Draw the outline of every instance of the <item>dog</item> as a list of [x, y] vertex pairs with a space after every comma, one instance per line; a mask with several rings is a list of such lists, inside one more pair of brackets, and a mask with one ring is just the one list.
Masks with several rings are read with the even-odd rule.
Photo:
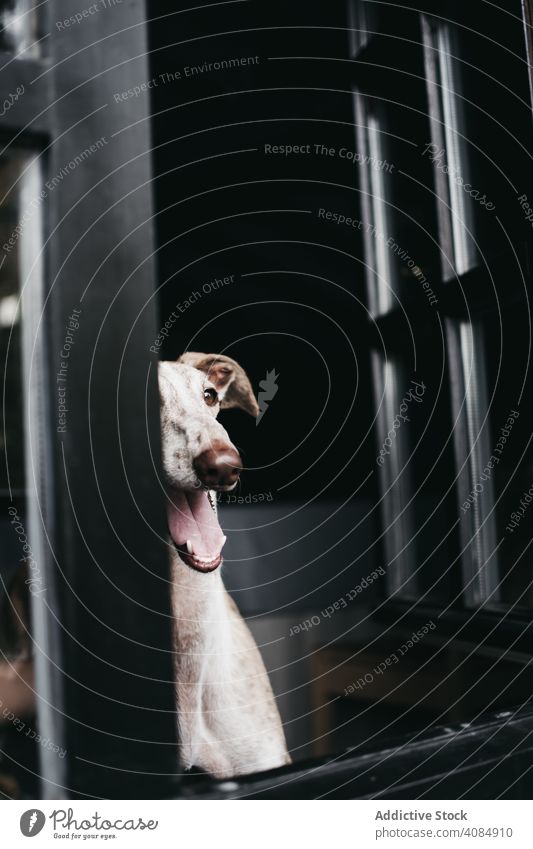
[[219, 779], [270, 769], [290, 763], [280, 717], [264, 664], [249, 629], [225, 588], [221, 577], [222, 549], [226, 540], [217, 518], [216, 493], [232, 491], [237, 485], [242, 468], [240, 455], [217, 418], [220, 409], [239, 408], [255, 417], [260, 413], [248, 376], [236, 361], [222, 355], [187, 352], [176, 361], [161, 361], [158, 370], [161, 409], [162, 465], [167, 507], [171, 579], [171, 603], [174, 626], [175, 670], [180, 762], [185, 769], [196, 767]]

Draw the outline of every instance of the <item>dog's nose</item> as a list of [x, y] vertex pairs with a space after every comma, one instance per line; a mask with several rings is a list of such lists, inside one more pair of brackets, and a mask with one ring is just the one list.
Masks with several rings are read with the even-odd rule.
[[230, 444], [214, 442], [211, 447], [196, 457], [193, 464], [197, 475], [202, 484], [211, 489], [223, 488], [233, 486], [238, 480], [243, 465], [239, 454]]

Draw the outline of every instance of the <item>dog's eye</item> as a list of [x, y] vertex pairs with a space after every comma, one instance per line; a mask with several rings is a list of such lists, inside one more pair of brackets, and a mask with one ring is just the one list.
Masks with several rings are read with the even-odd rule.
[[218, 401], [218, 396], [216, 392], [213, 388], [205, 388], [204, 391], [204, 397], [205, 403], [209, 406], [214, 406]]

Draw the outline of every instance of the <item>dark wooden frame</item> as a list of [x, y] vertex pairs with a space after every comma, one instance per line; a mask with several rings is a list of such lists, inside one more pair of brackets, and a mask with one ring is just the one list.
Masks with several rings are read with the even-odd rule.
[[[46, 59], [40, 60], [1, 56], [0, 91], [3, 100], [22, 83], [26, 92], [0, 122], [0, 130], [12, 145], [23, 144], [39, 151], [44, 183], [101, 138], [101, 148], [78, 164], [43, 201], [45, 273], [44, 290], [36, 294], [43, 306], [43, 320], [35, 326], [39, 365], [38, 431], [31, 436], [39, 463], [36, 473], [41, 515], [33, 519], [34, 547], [42, 553], [46, 593], [32, 601], [39, 644], [36, 653], [39, 728], [68, 753], [63, 760], [41, 752], [42, 796], [165, 797], [174, 792], [177, 769], [176, 729], [164, 508], [158, 479], [159, 431], [156, 362], [148, 347], [156, 332], [154, 239], [152, 217], [149, 100], [135, 97], [117, 103], [114, 95], [149, 77], [145, 4], [140, 0], [109, 7], [65, 32], [55, 24], [73, 14], [70, 0], [52, 0], [45, 5]], [[68, 318], [74, 308], [81, 309], [80, 326], [68, 365], [68, 414], [65, 434], [57, 431], [57, 383]]]

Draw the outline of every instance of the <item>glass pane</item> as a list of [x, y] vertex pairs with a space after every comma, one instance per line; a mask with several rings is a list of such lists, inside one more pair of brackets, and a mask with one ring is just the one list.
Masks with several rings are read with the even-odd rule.
[[364, 247], [366, 284], [369, 309], [373, 316], [378, 316], [388, 311], [398, 303], [399, 282], [397, 270], [389, 244], [392, 237], [392, 213], [390, 176], [385, 167], [380, 167], [379, 163], [387, 163], [387, 129], [382, 110], [375, 107], [369, 110], [367, 97], [361, 93], [355, 93], [355, 106], [357, 145], [362, 161], [368, 163], [361, 168], [361, 194], [362, 228]]
[[409, 503], [412, 492], [412, 484], [409, 463], [409, 449], [405, 436], [405, 430], [395, 429], [394, 422], [400, 412], [403, 391], [408, 381], [406, 371], [401, 364], [384, 358], [381, 353], [375, 352], [372, 357], [372, 364], [377, 412], [377, 463], [379, 471], [382, 519], [389, 594], [410, 595], [414, 591], [408, 580], [412, 572], [411, 563], [416, 562], [413, 553], [413, 524], [412, 507]]
[[454, 384], [452, 390], [455, 427], [454, 432], [458, 471], [458, 485], [460, 524], [463, 556], [464, 592], [466, 604], [475, 605], [482, 603], [490, 597], [492, 601], [497, 599], [497, 570], [498, 548], [493, 518], [494, 502], [492, 469], [488, 467], [492, 453], [492, 444], [489, 394], [487, 384], [487, 377], [485, 331], [481, 322], [470, 323], [450, 320], [447, 324], [448, 341]]
[[[395, 40], [398, 36], [408, 38], [413, 36], [413, 32], [417, 26], [418, 10], [411, 10], [403, 6], [397, 8], [391, 4], [379, 4], [372, 0], [348, 0], [348, 19], [350, 56], [359, 58], [363, 52], [368, 53], [379, 48], [378, 43], [387, 50], [396, 48]], [[402, 51], [406, 46], [405, 41], [402, 45]]]
[[[27, 208], [27, 179], [25, 172], [32, 158], [19, 152], [0, 157], [0, 365], [2, 376], [3, 403], [0, 415], [0, 438], [2, 446], [2, 462], [0, 466], [0, 601], [4, 600], [6, 590], [20, 570], [29, 550], [23, 547], [27, 541], [25, 510], [26, 502], [24, 456], [23, 392], [22, 387], [22, 338], [20, 296], [28, 258], [27, 244], [34, 225], [39, 222], [39, 210], [35, 207]], [[0, 627], [6, 626], [2, 620]]]
[[36, 0], [6, 0], [0, 3], [0, 49], [18, 55], [22, 55], [26, 58], [35, 57], [41, 53], [39, 41], [41, 36], [39, 29], [39, 5]]
[[379, 19], [378, 10], [375, 4], [368, 3], [363, 0], [351, 0], [348, 4], [348, 24], [350, 28], [350, 54], [354, 56], [367, 45], [369, 41], [378, 30]]
[[423, 153], [433, 164], [436, 178], [438, 205], [443, 253], [443, 278], [447, 280], [471, 270], [477, 263], [477, 251], [475, 245], [473, 203], [471, 195], [464, 189], [471, 184], [471, 176], [467, 142], [468, 136], [465, 118], [460, 67], [456, 57], [460, 55], [457, 32], [453, 26], [423, 17], [423, 25], [429, 109], [432, 120], [432, 142], [426, 144]]
[[[416, 300], [423, 312], [432, 312], [437, 303], [437, 284], [441, 276], [434, 205], [434, 177], [432, 163], [421, 153], [430, 135], [429, 122], [425, 108], [426, 92], [423, 76], [424, 72], [423, 52], [419, 45], [419, 28], [414, 28], [407, 48], [402, 45], [401, 60], [402, 73], [392, 78], [379, 64], [365, 66], [355, 98], [357, 149], [359, 160], [361, 219], [359, 230], [364, 240], [365, 266], [369, 309], [375, 317], [397, 308], [408, 309], [408, 305]], [[402, 83], [406, 75], [409, 80], [408, 88]]]
[[458, 541], [455, 529], [457, 509], [450, 402], [447, 380], [435, 380], [435, 374], [446, 375], [442, 340], [436, 332], [426, 340], [417, 339], [417, 362], [416, 373], [399, 357], [387, 360], [380, 354], [374, 354], [374, 380], [378, 410], [378, 444], [377, 462], [380, 477], [384, 539], [389, 591], [401, 597], [420, 600], [424, 603], [450, 601], [455, 595], [454, 568], [458, 555]]
[[26, 160], [21, 154], [0, 158], [0, 243], [2, 247], [0, 264], [0, 359], [5, 397], [2, 413], [2, 447], [6, 457], [0, 472], [0, 488], [3, 495], [9, 494], [10, 489], [17, 493], [22, 492], [24, 485], [24, 473], [22, 443], [21, 353], [19, 294], [20, 271], [19, 234], [22, 230], [19, 202], [20, 192], [20, 179]]
[[502, 602], [516, 610], [522, 607], [533, 608], [533, 571], [531, 567], [531, 544], [533, 540], [533, 448], [531, 421], [531, 411], [533, 407], [533, 381], [531, 375], [531, 336], [530, 315], [527, 308], [517, 309], [515, 305], [504, 304], [499, 313], [486, 317], [484, 325], [485, 345], [484, 352], [489, 384], [489, 414], [492, 437], [480, 474], [482, 488], [475, 496], [481, 504], [485, 504], [487, 483], [486, 478], [490, 476], [494, 492], [499, 567], [497, 592], [489, 600]]

